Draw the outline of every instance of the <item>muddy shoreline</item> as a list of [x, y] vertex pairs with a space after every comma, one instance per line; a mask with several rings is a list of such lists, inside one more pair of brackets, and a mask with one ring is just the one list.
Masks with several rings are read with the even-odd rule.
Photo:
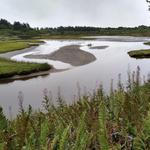
[[[71, 46], [66, 46], [62, 47], [56, 51], [50, 54], [44, 55], [29, 55], [25, 56], [26, 58], [43, 59], [47, 59], [61, 61], [65, 63], [68, 63], [72, 65], [73, 66], [80, 66], [88, 64], [96, 60], [96, 57], [92, 54], [88, 52], [86, 52], [80, 49], [80, 45], [69, 45]], [[57, 69], [52, 66], [52, 69], [51, 69], [47, 71], [43, 71], [27, 74], [29, 75], [16, 75], [11, 77], [5, 78], [0, 79], [0, 83], [6, 83], [11, 82], [15, 80], [25, 80], [36, 77], [41, 76], [45, 76], [50, 74], [51, 73], [64, 71], [69, 69]], [[15, 55], [22, 53], [28, 52], [32, 51], [35, 47], [36, 46], [32, 47], [18, 51], [11, 52], [3, 54], [0, 55], [0, 57], [8, 58], [8, 59]]]

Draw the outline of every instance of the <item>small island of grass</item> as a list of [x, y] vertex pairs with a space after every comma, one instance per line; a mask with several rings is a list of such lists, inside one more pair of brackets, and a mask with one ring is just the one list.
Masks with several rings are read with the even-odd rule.
[[51, 69], [51, 65], [50, 67], [49, 65], [45, 63], [46, 64], [30, 63], [22, 62], [18, 62], [3, 58], [0, 58], [0, 79], [13, 77], [14, 76], [18, 75], [20, 76], [29, 74], [42, 71], [46, 71], [50, 69]]
[[150, 49], [146, 49], [144, 50], [136, 50], [128, 52], [129, 56], [135, 58], [139, 59], [142, 58], [140, 59], [145, 58], [150, 58]]
[[144, 45], [150, 45], [150, 42], [145, 42]]
[[105, 49], [109, 47], [110, 46], [93, 46], [95, 47], [90, 47], [90, 49]]

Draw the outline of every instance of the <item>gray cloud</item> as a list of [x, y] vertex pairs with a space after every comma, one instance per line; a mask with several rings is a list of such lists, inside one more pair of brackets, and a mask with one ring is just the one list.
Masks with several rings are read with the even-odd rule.
[[34, 26], [53, 26], [51, 27], [58, 26], [62, 26], [60, 25], [66, 26], [71, 25], [76, 26], [74, 25], [87, 26], [104, 26], [102, 27], [111, 26], [135, 26], [143, 24], [150, 25], [150, 12], [148, 12], [148, 6], [144, 0], [107, 0], [1, 0], [0, 7], [0, 18], [6, 18], [12, 22], [16, 20], [23, 22], [27, 22]]

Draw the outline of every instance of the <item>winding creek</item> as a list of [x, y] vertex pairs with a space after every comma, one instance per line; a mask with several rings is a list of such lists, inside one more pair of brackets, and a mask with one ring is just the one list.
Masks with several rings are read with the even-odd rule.
[[[150, 59], [135, 59], [128, 56], [127, 52], [131, 50], [141, 49], [145, 49], [150, 48], [142, 43], [150, 40], [150, 39], [146, 38], [124, 37], [114, 37], [89, 37], [85, 40], [45, 40], [46, 43], [39, 46], [19, 51], [3, 54], [1, 56], [10, 58], [17, 61], [38, 62], [42, 63], [46, 62], [52, 65], [57, 69], [67, 69], [64, 71], [51, 73], [44, 76], [40, 76], [26, 80], [17, 80], [12, 82], [0, 83], [0, 105], [4, 108], [4, 112], [9, 115], [10, 107], [13, 115], [15, 115], [18, 110], [18, 95], [21, 90], [23, 92], [24, 106], [26, 107], [30, 104], [36, 109], [40, 107], [43, 99], [43, 93], [46, 89], [52, 93], [53, 98], [53, 102], [56, 103], [59, 90], [64, 99], [69, 103], [73, 102], [76, 98], [78, 94], [80, 89], [81, 94], [92, 92], [94, 90], [102, 83], [105, 91], [108, 92], [110, 88], [111, 79], [115, 80], [114, 81], [114, 86], [116, 86], [118, 79], [118, 74], [122, 73], [121, 74], [122, 82], [126, 83], [127, 79], [127, 70], [135, 71], [138, 65], [141, 69], [141, 76], [147, 76], [150, 72]], [[57, 50], [62, 47], [68, 45], [81, 45], [80, 49], [88, 52], [92, 54], [96, 57], [95, 61], [86, 65], [75, 67], [65, 62], [43, 59], [36, 59], [26, 58], [23, 56], [30, 55], [43, 55], [51, 53]], [[98, 46], [109, 46], [99, 50]], [[89, 44], [91, 44], [93, 48], [90, 48]]]

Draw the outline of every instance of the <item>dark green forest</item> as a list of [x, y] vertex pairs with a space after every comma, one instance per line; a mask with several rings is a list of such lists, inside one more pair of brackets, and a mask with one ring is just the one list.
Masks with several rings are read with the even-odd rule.
[[35, 27], [37, 28], [33, 28], [27, 23], [21, 23], [18, 21], [14, 22], [13, 24], [8, 21], [4, 19], [1, 19], [0, 22], [0, 35], [1, 37], [16, 36], [20, 38], [28, 38], [46, 36], [50, 36], [63, 35], [61, 36], [70, 35], [80, 36], [83, 35], [101, 35], [99, 36], [108, 35], [115, 35], [130, 36], [128, 35], [135, 36], [150, 36], [150, 27], [142, 25], [137, 27], [123, 27], [113, 28], [109, 27], [105, 28], [99, 27], [78, 26], [72, 26], [64, 27], [62, 26], [53, 28], [49, 27], [41, 28]]

